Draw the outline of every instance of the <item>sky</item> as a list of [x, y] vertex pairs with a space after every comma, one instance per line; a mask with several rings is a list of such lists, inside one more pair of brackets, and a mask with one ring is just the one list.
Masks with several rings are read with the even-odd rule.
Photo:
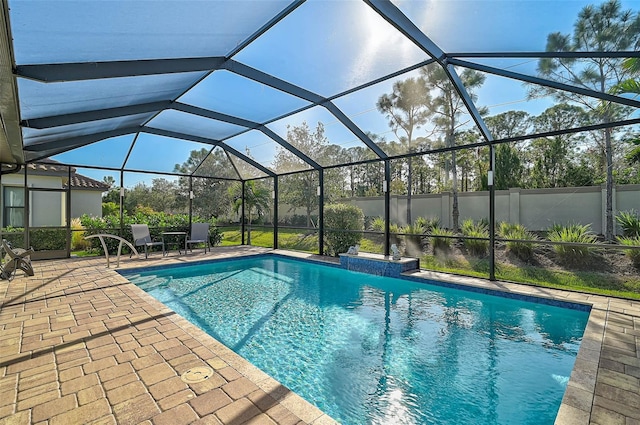
[[[11, 0], [11, 15], [17, 64], [57, 62], [225, 55], [288, 2], [271, 0], [236, 2], [181, 1], [178, 7], [168, 7], [171, 2], [70, 0], [55, 3], [30, 0]], [[428, 55], [392, 27], [362, 1], [309, 0], [232, 58], [323, 96], [329, 97], [427, 59]], [[545, 51], [546, 35], [556, 31], [569, 33], [580, 9], [593, 2], [573, 0], [478, 1], [460, 0], [393, 0], [394, 4], [444, 52]], [[77, 112], [83, 108], [111, 107], [178, 97], [186, 88], [202, 79], [203, 73], [193, 73], [48, 84], [19, 79], [19, 92], [25, 96], [20, 108], [24, 119], [59, 113]], [[179, 98], [181, 102], [259, 122], [305, 106], [308, 102], [227, 71], [216, 71]], [[132, 135], [109, 139], [53, 158], [70, 163], [120, 167], [129, 152], [127, 167], [169, 172], [188, 159], [189, 151], [208, 145], [142, 134], [129, 154]], [[362, 129], [388, 139], [394, 138], [385, 118], [375, 108], [380, 95], [391, 92], [392, 82], [417, 75], [415, 71], [334, 100], [335, 104]], [[554, 103], [551, 99], [528, 101], [523, 83], [490, 75], [477, 93], [479, 106], [489, 106], [491, 115], [513, 109], [538, 114]], [[346, 148], [363, 144], [323, 107], [315, 107], [266, 126], [285, 139], [287, 127], [307, 122], [312, 128], [322, 120], [329, 140]], [[166, 111], [152, 118], [147, 125], [168, 130], [185, 130], [196, 136], [224, 139], [241, 128], [230, 124], [208, 120], [176, 111]], [[255, 160], [268, 167], [273, 160], [276, 144], [256, 130], [229, 140], [229, 145], [244, 153], [248, 147]], [[481, 62], [535, 75], [537, 61], [529, 59], [507, 60], [492, 59]], [[123, 118], [96, 123], [93, 131], [115, 128], [127, 121]], [[126, 187], [159, 176], [127, 175]], [[100, 181], [108, 172], [83, 168], [81, 173]], [[26, 137], [46, 137], [47, 131], [26, 129]], [[77, 128], [54, 129], [72, 137], [83, 130]], [[640, 0], [622, 2], [623, 8], [640, 9]]]

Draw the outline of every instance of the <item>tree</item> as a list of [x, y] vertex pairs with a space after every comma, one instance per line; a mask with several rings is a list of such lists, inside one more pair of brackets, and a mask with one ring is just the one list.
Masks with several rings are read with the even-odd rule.
[[[579, 182], [578, 178], [574, 179], [572, 173], [577, 170], [576, 165], [576, 149], [586, 137], [580, 133], [572, 134], [563, 134], [542, 138], [535, 139], [531, 145], [531, 153], [533, 164], [531, 172], [531, 185], [536, 188], [547, 188], [567, 186], [572, 186]], [[580, 106], [563, 103], [546, 109], [543, 113], [533, 119], [536, 133], [551, 132], [568, 128], [572, 126], [583, 126], [589, 124], [589, 115]]]
[[[494, 187], [498, 190], [502, 190], [514, 187], [524, 187], [524, 180], [525, 168], [523, 162], [524, 153], [517, 148], [518, 145], [511, 143], [503, 143], [496, 146], [495, 153], [495, 166]], [[517, 136], [521, 136], [530, 133], [532, 128], [532, 118], [526, 111], [508, 111], [497, 115], [485, 118], [485, 122], [495, 140], [506, 139]]]
[[495, 141], [528, 134], [531, 130], [532, 124], [530, 115], [524, 111], [506, 111], [506, 112], [485, 118], [485, 122]]
[[[443, 132], [446, 147], [454, 147], [456, 143], [457, 130], [467, 123], [459, 121], [463, 113], [468, 112], [464, 103], [458, 94], [455, 87], [442, 67], [438, 66], [429, 66], [421, 68], [421, 73], [427, 93], [432, 93], [430, 97], [425, 98], [425, 103], [430, 114], [434, 116], [434, 122]], [[452, 218], [454, 230], [459, 230], [458, 185], [456, 150], [451, 150], [452, 199]], [[466, 69], [459, 75], [463, 85], [473, 100], [477, 97], [473, 92], [485, 82], [485, 75], [470, 69]], [[480, 110], [481, 115], [487, 110]]]
[[103, 181], [104, 183], [109, 185], [110, 188], [112, 188], [115, 183], [115, 180], [113, 176], [108, 175], [103, 177]]
[[[574, 25], [573, 35], [557, 33], [548, 34], [546, 51], [592, 51], [599, 52], [632, 50], [640, 46], [640, 15], [627, 11], [623, 11], [618, 0], [610, 0], [598, 6], [589, 5], [582, 9]], [[538, 72], [542, 77], [601, 92], [608, 92], [627, 78], [630, 72], [622, 66], [622, 59], [608, 57], [570, 58], [544, 58], [539, 61]], [[607, 124], [623, 116], [628, 109], [619, 105], [582, 96], [569, 92], [541, 88], [536, 91], [551, 95], [562, 101], [572, 101], [584, 105], [600, 123]], [[605, 236], [607, 240], [613, 240], [614, 219], [613, 214], [613, 149], [612, 144], [613, 128], [603, 129], [595, 143], [601, 144], [604, 159], [606, 178], [606, 217]]]
[[504, 190], [517, 187], [523, 187], [522, 179], [524, 171], [524, 167], [521, 161], [518, 151], [510, 144], [506, 143], [503, 143], [496, 146], [495, 151], [495, 165], [494, 188], [497, 190]]
[[[383, 94], [378, 100], [376, 106], [381, 113], [385, 114], [389, 121], [389, 125], [399, 141], [406, 147], [405, 152], [411, 152], [414, 136], [414, 132], [427, 122], [429, 112], [426, 106], [430, 95], [425, 88], [423, 79], [409, 78], [402, 81], [398, 81], [393, 84], [393, 91], [389, 94]], [[407, 223], [412, 224], [411, 208], [412, 184], [412, 157], [407, 159]]]
[[[233, 182], [227, 179], [238, 179], [238, 176], [225, 153], [220, 147], [210, 151], [205, 148], [191, 151], [188, 159], [182, 164], [175, 164], [174, 171], [183, 174], [195, 174], [191, 181], [191, 187], [195, 196], [192, 202], [192, 213], [207, 220], [229, 213], [231, 205], [228, 189]], [[178, 182], [178, 198], [186, 204], [189, 194], [189, 177], [179, 177]], [[226, 179], [216, 179], [215, 177], [222, 177]]]
[[626, 58], [622, 63], [622, 67], [631, 75], [635, 76], [636, 78], [629, 78], [621, 82], [612, 88], [612, 92], [615, 94], [631, 93], [636, 94], [640, 94], [640, 80], [636, 79], [640, 74], [640, 58]]
[[[247, 244], [251, 245], [251, 225], [254, 217], [259, 218], [263, 216], [270, 210], [271, 204], [271, 190], [261, 181], [252, 180], [245, 182], [244, 201], [245, 218], [248, 225], [248, 233]], [[229, 195], [233, 201], [233, 207], [236, 214], [241, 210], [243, 202], [242, 191], [242, 184], [238, 182], [229, 187]]]
[[[621, 94], [625, 93], [634, 94], [640, 94], [640, 73], [640, 58], [628, 58], [623, 61], [623, 68], [635, 77], [634, 78], [630, 78], [614, 86], [612, 92], [615, 94]], [[625, 158], [630, 165], [636, 164], [640, 164], [640, 134], [636, 134], [627, 140], [631, 147], [630, 151], [625, 156]]]
[[[312, 214], [318, 206], [317, 188], [319, 184], [318, 172], [314, 170], [279, 177], [279, 197], [282, 202], [289, 205], [291, 212], [297, 208], [304, 208], [308, 227], [312, 226]], [[287, 142], [312, 159], [323, 158], [324, 150], [329, 143], [324, 133], [324, 126], [320, 121], [313, 133], [307, 123], [303, 122], [300, 126], [287, 126]], [[279, 148], [274, 160], [274, 168], [280, 172], [287, 170], [293, 171], [308, 168], [308, 164], [296, 155], [285, 148]]]

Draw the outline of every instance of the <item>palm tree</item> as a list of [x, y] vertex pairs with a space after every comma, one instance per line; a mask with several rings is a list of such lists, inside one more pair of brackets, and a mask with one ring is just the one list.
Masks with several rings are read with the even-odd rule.
[[[251, 245], [251, 225], [254, 217], [258, 218], [264, 216], [270, 209], [271, 198], [269, 189], [260, 181], [251, 180], [244, 183], [245, 187], [244, 200], [246, 218], [248, 226], [248, 233], [247, 244]], [[233, 207], [236, 214], [241, 210], [243, 202], [242, 195], [242, 184], [238, 183], [230, 187], [229, 191], [233, 201]]]
[[[622, 65], [625, 70], [636, 77], [625, 80], [615, 86], [612, 90], [613, 94], [621, 94], [625, 93], [632, 94], [640, 94], [640, 80], [636, 78], [640, 76], [640, 58], [628, 58], [623, 61]], [[630, 165], [631, 164], [640, 163], [640, 135], [638, 133], [628, 141], [635, 146], [630, 150], [625, 157]]]

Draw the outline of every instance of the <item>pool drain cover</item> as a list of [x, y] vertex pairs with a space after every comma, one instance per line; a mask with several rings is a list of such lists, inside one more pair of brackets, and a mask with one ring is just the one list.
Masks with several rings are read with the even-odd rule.
[[201, 382], [209, 378], [213, 373], [213, 369], [206, 367], [195, 367], [188, 370], [181, 375], [182, 381], [186, 383], [196, 383]]

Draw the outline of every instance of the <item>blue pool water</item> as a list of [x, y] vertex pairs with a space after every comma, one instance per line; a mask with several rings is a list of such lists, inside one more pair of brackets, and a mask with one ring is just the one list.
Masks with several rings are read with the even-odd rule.
[[124, 273], [131, 281], [321, 409], [344, 424], [553, 424], [574, 362], [588, 317], [587, 312], [414, 282], [346, 271], [338, 268], [270, 256], [128, 273]]

